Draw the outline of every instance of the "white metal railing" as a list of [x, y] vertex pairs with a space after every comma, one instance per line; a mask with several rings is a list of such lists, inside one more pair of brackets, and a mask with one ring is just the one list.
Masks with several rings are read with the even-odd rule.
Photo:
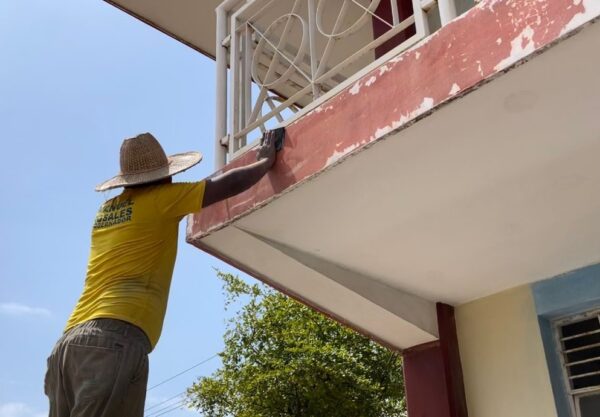
[[[412, 0], [412, 14], [401, 18], [397, 0], [225, 0], [217, 9], [217, 107], [215, 164], [217, 169], [246, 149], [249, 135], [256, 140], [266, 128], [282, 122], [293, 113], [306, 110], [330, 96], [375, 66], [413, 45], [431, 33], [427, 11], [435, 11], [442, 26], [456, 17], [456, 0]], [[406, 35], [391, 51], [376, 59], [374, 50], [402, 32]], [[373, 36], [372, 27], [374, 21], [386, 30], [378, 37]], [[412, 29], [412, 33], [409, 37], [405, 31]], [[229, 83], [227, 78], [229, 66]]]

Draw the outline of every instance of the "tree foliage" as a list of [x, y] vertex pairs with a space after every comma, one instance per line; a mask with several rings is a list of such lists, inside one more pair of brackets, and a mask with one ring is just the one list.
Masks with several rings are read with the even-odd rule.
[[234, 275], [217, 272], [222, 280], [227, 306], [247, 300], [229, 322], [224, 338], [226, 346], [221, 354], [222, 366], [211, 376], [201, 378], [188, 389], [188, 404], [203, 413], [207, 417], [397, 417], [405, 415], [402, 362], [398, 354], [382, 347], [363, 336], [306, 307], [292, 299], [261, 284], [249, 285]]

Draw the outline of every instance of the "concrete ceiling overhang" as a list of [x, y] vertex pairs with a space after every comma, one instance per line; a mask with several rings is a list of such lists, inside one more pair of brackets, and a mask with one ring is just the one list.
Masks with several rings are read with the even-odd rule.
[[[598, 2], [555, 0], [517, 0], [511, 3], [490, 1], [474, 9], [415, 48], [390, 61], [288, 126], [285, 146], [273, 171], [250, 191], [210, 207], [190, 220], [187, 241], [339, 320], [391, 346], [402, 349], [437, 339], [436, 301], [457, 305], [509, 288], [529, 283], [600, 261], [600, 76], [600, 24], [595, 24], [600, 14]], [[252, 150], [224, 169], [248, 163], [256, 157]], [[517, 16], [540, 16], [534, 20], [513, 18]]]
[[157, 29], [171, 37], [212, 58], [215, 56], [216, 44], [216, 22], [215, 9], [223, 0], [104, 0], [108, 3], [122, 10], [143, 22]]
[[[224, 0], [104, 0], [110, 4], [203, 54], [214, 59], [216, 52], [216, 9]], [[239, 22], [252, 17], [252, 26], [263, 33], [267, 33], [267, 28], [280, 17], [290, 13], [294, 2], [271, 0], [269, 4], [264, 1], [248, 2], [237, 0], [229, 3], [228, 16], [236, 15]], [[331, 68], [355, 52], [356, 45], [369, 43], [373, 38], [372, 25], [365, 21], [351, 37], [337, 41], [329, 56], [327, 68]], [[351, 65], [342, 68], [328, 79], [321, 82], [321, 88], [326, 92], [374, 60], [374, 53], [370, 51]], [[290, 56], [295, 56], [305, 36], [300, 23], [294, 20], [287, 37], [288, 41], [282, 48]], [[278, 84], [269, 90], [282, 97], [291, 97], [303, 87], [307, 81], [297, 73], [288, 82]], [[349, 27], [364, 14], [364, 9], [354, 4], [345, 14], [345, 27]], [[271, 58], [269, 47], [266, 52], [257, 59], [257, 73], [259, 78], [265, 76]], [[330, 4], [324, 10], [323, 24], [325, 29], [330, 29], [337, 17], [335, 9], [336, 4]], [[299, 2], [296, 15], [308, 21], [308, 2]], [[325, 36], [319, 35], [314, 38], [316, 51], [324, 51], [328, 40]], [[298, 65], [306, 72], [310, 72], [310, 63], [307, 54]], [[303, 107], [311, 101], [305, 96], [297, 99], [296, 105]], [[274, 29], [268, 36], [276, 40], [283, 28]], [[232, 25], [228, 18], [228, 26]]]
[[[216, 56], [216, 9], [224, 0], [103, 0], [110, 4], [179, 41], [212, 58]], [[237, 18], [241, 20], [254, 16], [252, 24], [263, 32], [279, 17], [291, 12], [291, 7], [293, 3], [284, 1], [272, 2], [265, 11], [263, 2], [258, 2], [247, 4], [242, 0], [238, 0], [231, 5], [232, 10], [228, 11], [230, 15], [244, 6], [244, 12]], [[302, 41], [302, 34], [298, 32], [299, 28], [294, 26], [288, 35], [289, 40], [283, 49], [287, 50], [289, 54], [293, 55]], [[354, 51], [352, 46], [339, 41], [332, 53], [334, 62], [341, 61]], [[358, 33], [350, 39], [355, 42], [359, 41], [372, 40], [373, 36], [371, 24], [362, 24]], [[357, 21], [364, 12], [359, 6], [355, 5], [346, 13], [345, 26], [351, 26], [353, 22]], [[350, 67], [347, 71], [355, 71], [373, 60], [372, 53], [354, 66]], [[316, 46], [321, 52], [325, 47], [327, 39], [322, 36], [316, 36]], [[324, 18], [325, 29], [329, 29], [332, 24], [331, 20], [337, 17], [335, 13], [328, 13]], [[306, 17], [308, 6], [306, 2], [301, 2], [296, 13], [300, 16]], [[326, 12], [333, 12], [332, 7], [327, 7]]]

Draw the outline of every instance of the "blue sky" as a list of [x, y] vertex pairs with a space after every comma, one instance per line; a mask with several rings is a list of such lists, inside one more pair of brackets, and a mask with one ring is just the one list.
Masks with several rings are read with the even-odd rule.
[[[200, 149], [204, 154], [204, 163], [177, 178], [181, 180], [199, 179], [211, 174], [214, 121], [214, 62], [99, 0], [0, 0], [0, 139], [2, 146], [0, 169], [2, 199], [0, 217], [0, 417], [27, 417], [47, 415], [47, 404], [42, 385], [46, 358], [60, 334], [82, 288], [87, 259], [91, 224], [97, 207], [113, 194], [94, 193], [93, 186], [118, 172], [118, 149], [123, 138], [145, 131], [154, 132], [169, 153]], [[162, 338], [152, 355], [149, 387], [218, 352], [222, 346], [225, 316], [220, 285], [212, 268], [232, 269], [185, 243], [182, 223], [179, 253]], [[147, 407], [181, 392], [196, 376], [208, 374], [219, 365], [218, 358], [149, 392]], [[174, 411], [167, 416], [191, 416], [188, 411]]]

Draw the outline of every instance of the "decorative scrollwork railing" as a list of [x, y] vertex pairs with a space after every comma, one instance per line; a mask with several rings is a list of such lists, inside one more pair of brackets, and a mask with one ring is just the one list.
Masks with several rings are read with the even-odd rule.
[[[229, 30], [226, 36], [217, 40], [219, 46], [227, 47], [229, 52], [229, 86], [228, 115], [217, 114], [222, 126], [227, 121], [227, 132], [217, 132], [219, 143], [228, 147], [229, 159], [247, 147], [247, 139], [257, 139], [262, 131], [284, 120], [327, 94], [331, 94], [374, 65], [411, 46], [430, 33], [427, 11], [437, 5], [442, 24], [456, 15], [454, 0], [253, 0], [247, 2], [230, 14]], [[219, 94], [226, 96], [227, 85], [221, 85]], [[225, 32], [218, 27], [218, 35]], [[379, 33], [375, 36], [376, 25]]]

